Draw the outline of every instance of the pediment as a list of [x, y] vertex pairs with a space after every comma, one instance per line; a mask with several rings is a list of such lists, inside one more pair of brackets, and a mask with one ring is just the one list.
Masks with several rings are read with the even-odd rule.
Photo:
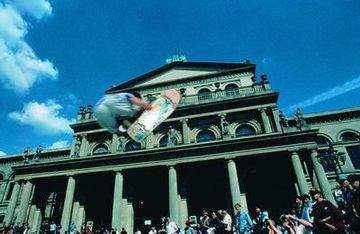
[[118, 92], [122, 90], [130, 90], [134, 89], [137, 90], [151, 86], [155, 86], [164, 84], [172, 82], [180, 82], [183, 80], [188, 80], [192, 78], [197, 79], [197, 77], [200, 77], [228, 71], [235, 69], [253, 66], [252, 64], [228, 63], [216, 63], [194, 62], [173, 62], [135, 78], [110, 89], [106, 92]]
[[219, 70], [203, 69], [197, 69], [191, 68], [193, 69], [181, 68], [172, 68], [172, 69], [165, 71], [160, 74], [155, 75], [140, 83], [138, 83], [133, 86], [134, 88], [138, 88], [144, 86], [162, 84], [160, 83], [165, 83], [173, 81], [179, 81], [183, 79], [187, 79], [191, 77], [195, 77], [198, 76], [211, 74], [219, 72]]

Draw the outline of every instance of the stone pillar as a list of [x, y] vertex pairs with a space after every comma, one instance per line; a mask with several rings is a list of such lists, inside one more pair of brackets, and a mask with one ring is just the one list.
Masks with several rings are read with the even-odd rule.
[[266, 113], [266, 109], [264, 108], [260, 108], [259, 110], [261, 114], [261, 117], [264, 128], [265, 133], [270, 133], [272, 132], [271, 127], [270, 121]]
[[69, 176], [67, 186], [65, 198], [62, 215], [61, 222], [62, 229], [61, 230], [61, 234], [65, 233], [65, 231], [69, 231], [69, 229], [71, 214], [73, 202], [74, 195], [75, 189], [75, 184], [76, 182], [73, 176]]
[[183, 144], [190, 144], [190, 133], [189, 128], [187, 124], [188, 119], [183, 119], [181, 120], [182, 124], [182, 132], [183, 140]]
[[8, 183], [5, 181], [3, 181], [0, 186], [0, 201], [2, 201], [5, 195], [7, 186]]
[[297, 181], [297, 184], [299, 189], [300, 195], [307, 194], [308, 194], [309, 190], [309, 189], [304, 172], [302, 166], [298, 153], [296, 151], [292, 151], [294, 152], [291, 152], [291, 158], [295, 173]]
[[239, 202], [243, 209], [247, 209], [247, 205], [245, 200], [241, 199], [241, 194], [240, 189], [239, 182], [236, 165], [234, 161], [232, 160], [228, 160], [228, 164], [227, 164], [229, 180], [231, 194], [232, 202], [233, 205]]
[[311, 150], [311, 158], [314, 169], [316, 174], [317, 180], [319, 184], [320, 189], [324, 197], [325, 198], [332, 202], [334, 204], [336, 204], [335, 200], [332, 194], [332, 190], [329, 182], [327, 178], [326, 173], [322, 165], [318, 162], [317, 157], [318, 154], [316, 150]]
[[114, 191], [113, 199], [112, 218], [112, 223], [111, 227], [114, 228], [118, 229], [116, 230], [121, 230], [122, 226], [121, 219], [121, 214], [123, 190], [123, 175], [118, 171], [115, 176]]
[[11, 223], [12, 221], [15, 210], [17, 203], [19, 195], [20, 190], [20, 186], [19, 182], [15, 182], [13, 189], [12, 194], [10, 198], [6, 213], [4, 219], [4, 221], [7, 225]]
[[119, 143], [118, 139], [118, 135], [117, 134], [113, 134], [112, 136], [112, 140], [111, 149], [110, 148], [111, 153], [116, 153], [118, 148]]
[[177, 173], [175, 168], [173, 167], [175, 166], [170, 166], [169, 169], [169, 209], [170, 219], [174, 221], [177, 224], [179, 224], [179, 209], [177, 181]]
[[41, 211], [39, 208], [37, 208], [34, 213], [34, 215], [33, 222], [30, 224], [28, 225], [31, 225], [30, 229], [30, 233], [39, 233], [39, 231], [41, 227], [42, 218]]
[[16, 224], [18, 222], [22, 223], [24, 222], [26, 217], [27, 211], [29, 204], [33, 186], [30, 181], [27, 181], [25, 185], [24, 186], [21, 196], [21, 201], [18, 213], [16, 220]]
[[10, 188], [10, 184], [11, 184], [8, 180], [5, 191], [1, 200], [1, 201], [5, 201], [7, 199]]
[[272, 113], [275, 123], [274, 122], [275, 131], [279, 132], [283, 131], [282, 130], [280, 123], [279, 112], [277, 107], [273, 107], [272, 109]]

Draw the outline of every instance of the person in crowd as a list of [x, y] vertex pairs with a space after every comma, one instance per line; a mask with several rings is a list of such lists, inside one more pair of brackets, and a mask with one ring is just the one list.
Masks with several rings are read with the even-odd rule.
[[186, 221], [185, 222], [184, 234], [195, 234], [195, 230], [191, 227], [192, 222], [188, 220]]
[[161, 234], [166, 234], [166, 217], [162, 217], [160, 223], [160, 228], [159, 226], [158, 233]]
[[265, 223], [266, 225], [267, 232], [263, 231], [262, 232], [262, 233], [273, 234], [282, 234], [280, 230], [275, 226], [275, 222], [274, 221], [270, 219], [266, 219]]
[[356, 215], [358, 218], [355, 225], [354, 230], [356, 233], [360, 233], [360, 175], [354, 174], [350, 175], [349, 175], [347, 179], [351, 184], [353, 188], [353, 194], [352, 201], [353, 207], [356, 213]]
[[51, 221], [50, 228], [49, 226], [50, 234], [56, 234], [57, 225], [56, 225], [54, 221]]
[[157, 234], [157, 231], [155, 227], [156, 226], [152, 226], [150, 232], [149, 230], [148, 234]]
[[311, 214], [313, 204], [312, 204], [310, 196], [308, 194], [304, 194], [300, 196], [303, 202], [303, 206], [302, 213], [300, 218], [311, 223], [313, 222], [313, 218], [310, 216], [310, 212]]
[[226, 233], [231, 234], [232, 230], [232, 217], [228, 214], [227, 210], [222, 210], [222, 215], [223, 217], [222, 222], [224, 226], [225, 232]]
[[343, 183], [343, 196], [345, 204], [343, 209], [345, 212], [345, 222], [348, 226], [348, 229], [351, 230], [355, 227], [357, 219], [357, 218], [354, 211], [353, 202], [353, 194], [354, 192], [352, 186], [348, 180], [344, 180]]
[[220, 219], [219, 218], [216, 212], [211, 212], [211, 217], [209, 223], [209, 228], [205, 234], [224, 234], [224, 226]]
[[253, 223], [248, 212], [241, 210], [241, 205], [238, 203], [235, 204], [236, 213], [234, 217], [234, 223], [236, 234], [248, 234], [252, 233], [253, 225]]
[[133, 234], [141, 234], [141, 231], [139, 227], [137, 227], [135, 233]]
[[253, 219], [254, 227], [254, 233], [265, 233], [263, 232], [269, 228], [267, 228], [270, 224], [266, 221], [269, 219], [269, 215], [267, 211], [263, 211], [260, 207], [261, 206], [256, 206], [255, 209], [255, 218]]
[[299, 218], [294, 215], [286, 214], [284, 214], [280, 216], [280, 223], [283, 230], [282, 233], [285, 234], [312, 234], [313, 224], [303, 219]]
[[77, 227], [74, 221], [71, 222], [73, 223], [71, 223], [69, 228], [70, 234], [76, 234], [77, 232]]
[[122, 227], [120, 234], [127, 234], [127, 232], [125, 228], [126, 227]]
[[337, 205], [339, 209], [343, 209], [345, 204], [344, 198], [343, 196], [343, 192], [341, 187], [339, 183], [337, 182], [335, 185], [334, 192], [333, 190], [333, 195], [337, 204]]
[[203, 234], [207, 234], [206, 233], [210, 226], [210, 219], [209, 214], [207, 210], [203, 210], [203, 216], [200, 217], [200, 230]]
[[295, 204], [294, 213], [296, 217], [301, 218], [303, 207], [303, 202], [301, 198], [301, 196], [297, 196], [295, 200]]
[[316, 188], [312, 188], [309, 192], [311, 196], [313, 201], [315, 202], [312, 208], [311, 214], [314, 218], [314, 233], [318, 234], [322, 234], [335, 233], [340, 234], [345, 233], [345, 226], [342, 219], [341, 215], [341, 211], [334, 205], [329, 201], [323, 198], [322, 199], [321, 191]]
[[178, 233], [178, 229], [179, 229], [176, 224], [176, 223], [171, 220], [170, 217], [167, 217], [166, 228], [166, 233], [169, 234], [174, 234]]

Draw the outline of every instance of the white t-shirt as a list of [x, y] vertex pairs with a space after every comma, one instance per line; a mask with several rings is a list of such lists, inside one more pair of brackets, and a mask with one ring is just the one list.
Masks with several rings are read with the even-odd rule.
[[170, 221], [166, 226], [166, 230], [167, 234], [171, 234], [176, 233], [176, 232], [178, 228], [176, 224], [172, 221]]

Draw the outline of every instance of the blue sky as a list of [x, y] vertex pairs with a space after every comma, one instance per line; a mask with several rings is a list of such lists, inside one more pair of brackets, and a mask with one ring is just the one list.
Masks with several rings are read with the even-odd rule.
[[0, 155], [20, 153], [28, 146], [34, 149], [39, 145], [49, 148], [63, 147], [71, 143], [72, 133], [68, 125], [75, 120], [79, 105], [94, 104], [107, 88], [164, 65], [166, 60], [176, 52], [187, 57], [188, 61], [217, 62], [243, 62], [246, 58], [257, 64], [257, 75], [267, 74], [274, 90], [280, 91], [279, 108], [286, 111], [291, 116], [293, 107], [300, 106], [305, 114], [360, 106], [359, 92], [360, 88], [360, 2], [356, 0], [329, 1], [317, 0], [272, 1], [212, 0], [202, 1], [184, 0], [180, 1], [78, 0], [0, 0], [0, 122]]

